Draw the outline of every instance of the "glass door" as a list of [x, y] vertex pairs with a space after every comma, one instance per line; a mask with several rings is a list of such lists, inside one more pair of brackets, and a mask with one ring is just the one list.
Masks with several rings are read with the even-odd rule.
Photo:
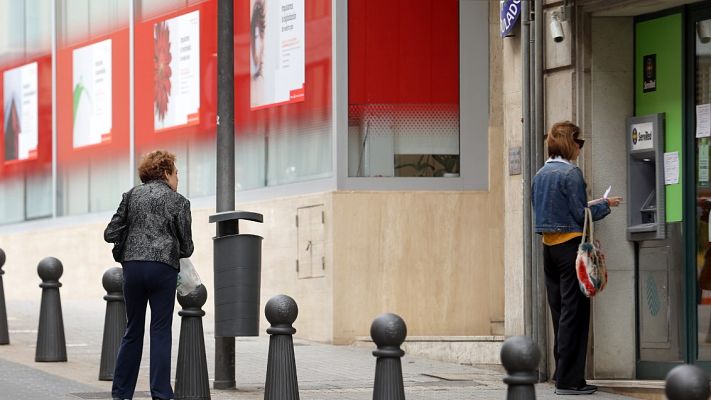
[[689, 352], [689, 360], [705, 367], [711, 370], [711, 192], [710, 165], [709, 161], [711, 154], [711, 7], [690, 9], [687, 22], [687, 48], [689, 55], [687, 69], [687, 118], [688, 124], [687, 134], [694, 142], [693, 148], [694, 152], [693, 171], [689, 171], [688, 176], [693, 176], [694, 197], [693, 214], [695, 239], [693, 243], [693, 249], [689, 249], [690, 257], [689, 273], [687, 277], [688, 326]]

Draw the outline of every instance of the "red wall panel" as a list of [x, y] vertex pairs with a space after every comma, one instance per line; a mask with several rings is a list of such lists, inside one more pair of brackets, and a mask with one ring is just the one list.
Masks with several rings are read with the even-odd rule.
[[457, 0], [349, 0], [349, 104], [459, 103], [459, 16]]

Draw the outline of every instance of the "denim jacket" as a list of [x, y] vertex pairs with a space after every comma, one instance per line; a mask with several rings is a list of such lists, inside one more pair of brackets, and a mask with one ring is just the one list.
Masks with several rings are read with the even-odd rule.
[[[533, 180], [532, 191], [532, 199], [535, 216], [535, 232], [539, 233], [548, 232], [583, 232], [585, 209], [587, 205], [586, 184], [581, 171], [578, 167], [560, 159], [551, 159], [538, 171]], [[589, 207], [594, 221], [600, 220], [610, 213], [610, 208], [607, 200]]]

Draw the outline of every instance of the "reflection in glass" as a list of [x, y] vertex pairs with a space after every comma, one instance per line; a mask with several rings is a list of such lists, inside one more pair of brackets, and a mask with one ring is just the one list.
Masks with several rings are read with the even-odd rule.
[[[696, 250], [697, 280], [698, 356], [699, 360], [711, 360], [711, 240], [709, 220], [711, 207], [711, 186], [709, 180], [709, 150], [711, 142], [709, 127], [700, 118], [696, 122], [696, 201], [697, 241]], [[695, 104], [697, 108], [697, 116], [703, 114], [704, 110], [711, 106], [711, 20], [705, 20], [697, 23], [696, 48], [696, 77]]]

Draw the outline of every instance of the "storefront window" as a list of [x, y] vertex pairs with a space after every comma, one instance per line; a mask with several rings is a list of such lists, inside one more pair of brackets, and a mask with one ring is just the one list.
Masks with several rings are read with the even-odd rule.
[[259, 0], [237, 0], [235, 4], [235, 40], [236, 169], [237, 189], [241, 190], [292, 183], [332, 176], [331, 75], [331, 0], [294, 0], [278, 2]]
[[135, 159], [138, 164], [143, 155], [158, 148], [170, 150], [176, 154], [180, 179], [179, 192], [189, 197], [200, 197], [214, 194], [215, 182], [216, 95], [217, 29], [217, 0], [211, 0], [198, 2], [176, 1], [144, 1], [136, 9], [134, 48], [135, 61], [134, 72]]
[[408, 1], [350, 0], [348, 4], [348, 175], [354, 177], [443, 177], [460, 176], [460, 91], [459, 0], [416, 0]]
[[56, 83], [57, 113], [57, 215], [75, 215], [114, 209], [122, 192], [126, 191], [130, 185], [129, 164], [129, 26], [128, 13], [129, 3], [122, 0], [98, 1], [87, 1], [62, 0], [57, 2], [57, 79]]
[[0, 224], [52, 216], [51, 143], [52, 106], [51, 99], [51, 33], [49, 29], [51, 10], [49, 1], [30, 0], [18, 1], [0, 2], [0, 19], [2, 27], [0, 33], [0, 100], [2, 104], [0, 111], [0, 190]]
[[[189, 197], [214, 196], [216, 176], [217, 42], [217, 0], [26, 0], [0, 3], [0, 83], [3, 97], [0, 156], [0, 224], [52, 216], [55, 199], [57, 216], [75, 215], [112, 210], [132, 183], [139, 183], [135, 170], [144, 153], [160, 148], [175, 152], [181, 176], [180, 192]], [[333, 176], [331, 60], [331, 0], [292, 0], [277, 2], [258, 0], [236, 0], [235, 5], [235, 117], [237, 190], [248, 190]], [[52, 91], [56, 91], [56, 175], [52, 176]], [[56, 81], [52, 83], [52, 9], [56, 8]], [[130, 40], [129, 20], [133, 19], [133, 44]], [[56, 193], [51, 192], [56, 179]]]
[[698, 284], [698, 359], [711, 360], [711, 240], [709, 218], [711, 207], [711, 186], [709, 182], [710, 131], [707, 119], [705, 123], [701, 118], [707, 118], [711, 109], [711, 42], [707, 39], [711, 32], [711, 20], [697, 21], [696, 54], [696, 81], [695, 102], [697, 119], [696, 144], [696, 167], [697, 241], [696, 253]]

